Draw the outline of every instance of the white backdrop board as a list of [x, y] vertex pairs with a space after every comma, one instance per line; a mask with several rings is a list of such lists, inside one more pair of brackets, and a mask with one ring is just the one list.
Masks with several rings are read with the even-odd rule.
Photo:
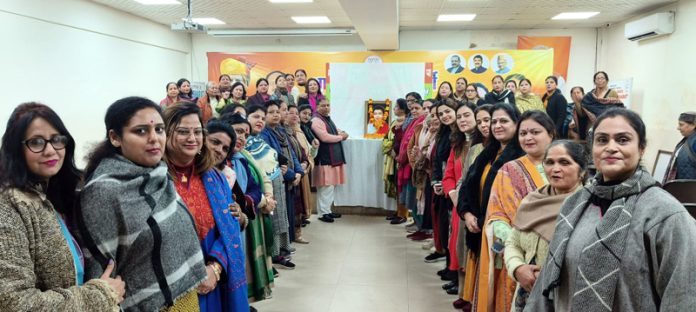
[[425, 63], [330, 63], [328, 71], [331, 107], [331, 115], [338, 128], [345, 130], [352, 138], [362, 138], [364, 133], [365, 119], [366, 114], [365, 101], [371, 99], [378, 101], [389, 99], [396, 104], [396, 99], [405, 97], [407, 93], [414, 91], [423, 94], [425, 86]]

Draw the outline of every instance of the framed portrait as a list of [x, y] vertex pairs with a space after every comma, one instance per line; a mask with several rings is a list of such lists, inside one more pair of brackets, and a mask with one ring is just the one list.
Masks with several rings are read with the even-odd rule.
[[371, 99], [365, 102], [366, 108], [364, 137], [371, 139], [383, 139], [389, 131], [390, 110], [391, 102], [389, 99], [382, 101], [374, 101]]
[[673, 152], [664, 150], [658, 150], [658, 151], [653, 168], [652, 173], [653, 178], [658, 182], [662, 182], [666, 174]]

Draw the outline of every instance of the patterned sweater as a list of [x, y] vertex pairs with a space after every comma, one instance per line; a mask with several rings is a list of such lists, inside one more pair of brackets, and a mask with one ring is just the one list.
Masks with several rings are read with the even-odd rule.
[[63, 235], [57, 217], [51, 204], [41, 192], [26, 192], [15, 189], [0, 190], [0, 311], [119, 311], [116, 300], [116, 295], [106, 283], [100, 280], [89, 280], [82, 286], [77, 286], [74, 263], [68, 244]]

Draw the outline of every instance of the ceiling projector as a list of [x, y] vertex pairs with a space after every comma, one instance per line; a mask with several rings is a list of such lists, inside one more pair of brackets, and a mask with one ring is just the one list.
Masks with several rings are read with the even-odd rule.
[[171, 26], [171, 30], [179, 32], [198, 33], [205, 33], [207, 30], [205, 26], [201, 24], [196, 23], [190, 20], [186, 20], [178, 23], [172, 23]]

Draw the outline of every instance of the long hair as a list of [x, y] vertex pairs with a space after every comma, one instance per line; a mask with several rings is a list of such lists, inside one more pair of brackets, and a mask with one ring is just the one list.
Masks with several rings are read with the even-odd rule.
[[[244, 84], [240, 82], [234, 82], [236, 83], [232, 84], [230, 91], [232, 95], [232, 93], [237, 86], [241, 86], [243, 91], [241, 99], [244, 100], [248, 99], [247, 98], [247, 93], [246, 88]], [[231, 97], [233, 96], [231, 95], [230, 95]]]
[[123, 130], [125, 126], [129, 124], [130, 119], [141, 110], [149, 108], [155, 110], [162, 116], [162, 108], [151, 100], [141, 97], [127, 97], [118, 100], [111, 104], [108, 109], [104, 118], [105, 130], [105, 138], [92, 149], [86, 158], [87, 164], [85, 171], [85, 177], [88, 181], [99, 164], [103, 159], [117, 155], [121, 155], [121, 149], [112, 145], [109, 139], [109, 132], [112, 131], [120, 137], [123, 137]]
[[305, 93], [308, 94], [309, 94], [309, 84], [312, 80], [313, 81], [317, 84], [318, 88], [317, 90], [317, 94], [322, 96], [323, 98], [323, 95], [321, 91], [321, 85], [317, 79], [313, 78], [310, 78], [306, 80], [305, 87]]
[[[456, 120], [455, 122], [455, 127], [454, 127], [450, 136], [450, 140], [455, 153], [455, 157], [459, 158], [462, 154], [463, 155], [469, 145], [467, 141], [466, 133], [460, 131], [458, 127]], [[458, 105], [455, 110], [455, 115], [461, 108], [465, 107], [469, 108], [475, 116], [474, 111], [476, 110], [476, 106], [473, 103], [463, 102]], [[474, 130], [470, 139], [471, 141], [476, 135], [481, 136], [480, 132], [474, 123]]]
[[68, 140], [65, 150], [65, 154], [63, 164], [57, 174], [49, 179], [46, 191], [47, 197], [57, 211], [66, 215], [70, 215], [76, 201], [75, 189], [81, 180], [81, 173], [75, 165], [74, 157], [75, 141], [58, 115], [46, 105], [34, 102], [20, 104], [14, 109], [7, 123], [6, 130], [2, 138], [2, 145], [0, 149], [0, 187], [4, 190], [8, 188], [15, 188], [28, 191], [34, 188], [41, 179], [32, 173], [27, 166], [24, 154], [24, 146], [22, 142], [25, 138], [25, 134], [31, 123], [38, 118], [42, 118], [58, 131], [62, 135], [67, 136]]
[[[478, 128], [478, 121], [476, 129], [477, 128], [471, 138], [471, 145], [479, 144], [480, 143], [484, 145], [484, 146], [491, 141], [487, 140], [490, 136], [490, 124], [489, 127], [489, 133], [488, 137], [484, 137], [483, 132], [482, 134]], [[485, 111], [489, 113], [489, 115], [491, 114], [491, 110], [493, 106], [492, 104], [482, 104], [484, 105], [477, 106], [475, 110], [474, 111], [474, 115], [477, 116], [480, 111]]]
[[[516, 128], [519, 126], [520, 114], [518, 110], [510, 104], [506, 103], [496, 103], [490, 110], [491, 118], [495, 112], [499, 110], [503, 110], [510, 118], [512, 122], [516, 124]], [[481, 155], [485, 155], [483, 159], [495, 159], [495, 155], [497, 154], [501, 147], [501, 142], [497, 140], [493, 134], [492, 124], [490, 127], [490, 134], [488, 139], [488, 143], [484, 149], [481, 153]], [[513, 135], [510, 141], [507, 145], [513, 145], [515, 148], [520, 149], [519, 142], [517, 135]], [[515, 133], [518, 131], [516, 129]]]
[[[167, 137], [167, 145], [169, 145], [176, 136], [175, 130], [179, 125], [183, 117], [194, 114], [196, 115], [201, 123], [201, 127], [203, 127], [201, 111], [199, 107], [194, 103], [180, 102], [166, 108], [164, 112], [164, 118]], [[214, 167], [215, 163], [215, 159], [213, 153], [206, 147], [206, 131], [203, 131], [203, 134], [201, 152], [194, 157], [194, 164], [196, 172], [199, 175]], [[170, 164], [170, 159], [172, 151], [169, 147], [165, 149], [164, 159]], [[173, 169], [170, 165], [170, 174], [174, 177]]]
[[192, 87], [188, 94], [181, 92], [181, 87], [185, 81], [186, 82], [189, 83], [189, 87], [191, 85], [190, 81], [184, 78], [182, 78], [178, 80], [176, 84], [180, 91], [180, 94], [182, 94], [187, 96], [191, 98], [193, 98], [193, 90]]

